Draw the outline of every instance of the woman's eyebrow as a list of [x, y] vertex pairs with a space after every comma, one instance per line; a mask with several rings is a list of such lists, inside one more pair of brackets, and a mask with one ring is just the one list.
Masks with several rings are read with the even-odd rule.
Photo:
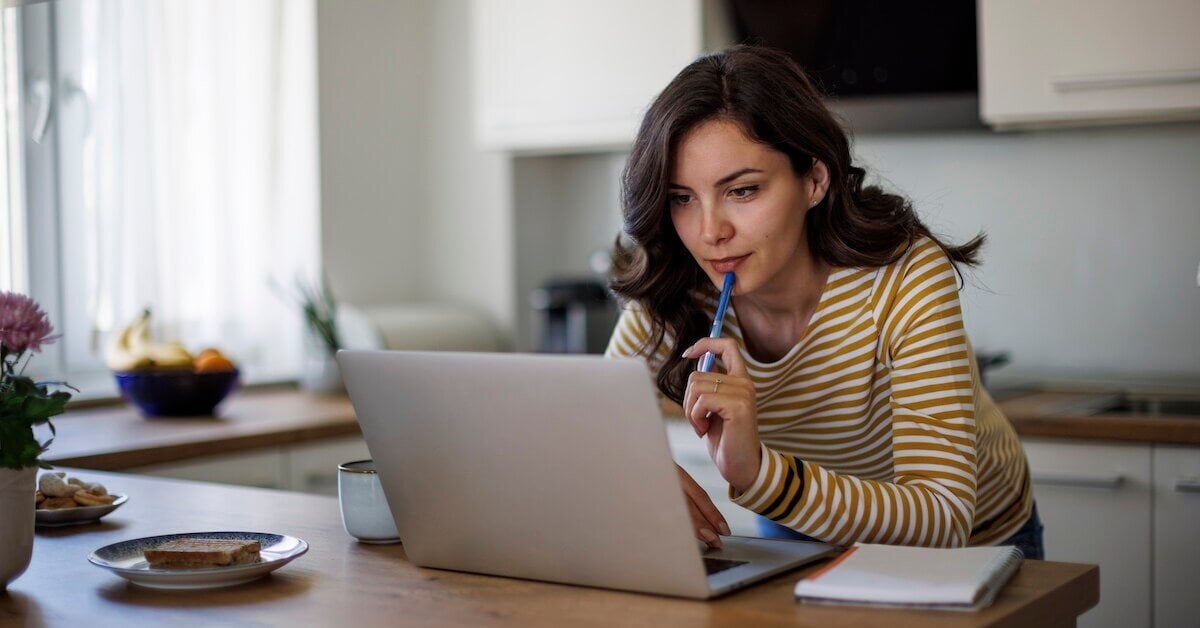
[[[765, 171], [760, 169], [747, 167], [736, 171], [725, 176], [718, 180], [713, 187], [720, 187], [746, 174], [753, 173], [760, 173]], [[691, 190], [686, 186], [673, 182], [669, 184], [669, 188], [674, 189]]]
[[753, 173], [760, 173], [764, 170], [747, 167], [734, 172], [722, 178], [715, 183], [713, 187], [719, 187], [737, 179], [738, 178], [746, 174]]

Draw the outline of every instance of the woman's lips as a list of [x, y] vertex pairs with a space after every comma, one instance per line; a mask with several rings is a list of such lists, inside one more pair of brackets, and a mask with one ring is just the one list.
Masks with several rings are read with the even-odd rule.
[[749, 257], [749, 253], [742, 256], [708, 260], [710, 264], [718, 273], [724, 273], [733, 272], [745, 259]]

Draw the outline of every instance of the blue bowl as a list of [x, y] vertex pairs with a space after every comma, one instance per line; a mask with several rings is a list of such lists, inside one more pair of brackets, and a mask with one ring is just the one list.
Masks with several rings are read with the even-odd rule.
[[114, 372], [119, 389], [123, 397], [134, 404], [147, 416], [195, 416], [212, 415], [215, 408], [238, 384], [239, 371], [235, 370], [226, 372], [195, 373], [190, 371]]

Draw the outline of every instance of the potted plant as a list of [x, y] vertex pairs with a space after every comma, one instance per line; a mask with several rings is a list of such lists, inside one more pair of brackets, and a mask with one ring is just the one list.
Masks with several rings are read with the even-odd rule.
[[317, 393], [336, 393], [344, 389], [335, 355], [342, 346], [337, 321], [338, 306], [324, 277], [317, 283], [310, 283], [299, 275], [295, 282], [295, 295], [286, 295], [272, 282], [284, 298], [294, 302], [300, 308], [305, 325], [305, 335], [302, 372], [300, 378], [300, 384], [303, 389]]
[[[36, 382], [24, 373], [31, 356], [56, 338], [46, 315], [30, 297], [12, 292], [0, 292], [0, 527], [4, 538], [0, 545], [0, 591], [24, 572], [30, 562], [35, 516], [35, 495], [38, 468], [50, 468], [40, 457], [53, 440], [54, 429], [49, 419], [63, 412], [71, 393], [51, 389], [67, 386], [60, 382]], [[49, 427], [51, 436], [43, 442], [34, 435], [34, 428], [43, 424]]]

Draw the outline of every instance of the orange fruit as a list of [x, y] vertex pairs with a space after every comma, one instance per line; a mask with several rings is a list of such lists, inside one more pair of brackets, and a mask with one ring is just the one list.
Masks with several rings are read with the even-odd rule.
[[209, 356], [224, 356], [218, 349], [211, 347], [201, 350], [196, 356], [197, 359]]
[[195, 371], [200, 373], [217, 372], [226, 372], [235, 370], [235, 365], [230, 359], [215, 351], [206, 355], [203, 351], [200, 356], [195, 360]]

